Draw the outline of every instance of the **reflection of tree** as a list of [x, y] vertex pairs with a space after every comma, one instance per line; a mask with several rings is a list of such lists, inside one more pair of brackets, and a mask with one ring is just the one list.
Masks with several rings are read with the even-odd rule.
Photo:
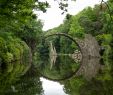
[[88, 82], [80, 88], [80, 95], [113, 95], [113, 79], [111, 80], [101, 81], [103, 80], [98, 81], [100, 80], [94, 80], [96, 79], [93, 80], [89, 82]]
[[[74, 78], [73, 76], [70, 80], [63, 81], [62, 84], [64, 84], [64, 89], [67, 94], [72, 95], [113, 95], [113, 71], [112, 73], [113, 69], [109, 72], [108, 70], [106, 71], [107, 70], [102, 71], [98, 74], [96, 73], [98, 69], [97, 66], [100, 64], [97, 64], [99, 60], [95, 59], [97, 60], [93, 59], [92, 59], [85, 61], [84, 59], [84, 63], [85, 62], [88, 64], [84, 64], [87, 66], [83, 66], [85, 71], [85, 73], [83, 70], [82, 75], [82, 77], [77, 78], [79, 77]], [[85, 80], [83, 79], [84, 77], [85, 79]], [[80, 70], [81, 72], [81, 69]]]
[[[80, 91], [82, 86], [84, 87], [84, 84], [86, 84], [86, 80], [85, 82], [86, 78], [87, 80], [91, 80], [94, 76], [95, 77], [98, 72], [100, 66], [99, 61], [99, 59], [97, 58], [90, 58], [92, 59], [85, 57], [87, 58], [83, 58], [82, 61], [81, 65], [75, 76], [76, 76], [76, 78], [72, 77], [71, 79], [66, 81], [65, 83], [64, 81], [64, 85], [65, 89], [64, 87], [66, 93], [70, 95], [80, 95]], [[89, 94], [85, 94], [85, 95], [89, 95]], [[90, 94], [90, 95], [94, 95], [92, 94]], [[84, 93], [82, 94], [83, 95], [84, 95]], [[85, 92], [87, 93], [87, 91]], [[80, 77], [81, 76], [83, 77]]]
[[113, 62], [113, 61], [109, 59], [108, 63], [111, 64], [111, 65], [110, 65], [112, 69], [111, 70], [107, 69], [105, 69], [109, 67], [104, 67], [101, 71], [96, 77], [96, 78], [93, 79], [87, 82], [83, 85], [82, 86], [80, 89], [80, 95], [113, 95], [113, 63], [112, 65]]
[[71, 80], [66, 80], [61, 83], [64, 84], [64, 90], [66, 94], [73, 95], [79, 95], [79, 90], [80, 88], [84, 83], [85, 82], [83, 78], [82, 77], [78, 77], [78, 78], [73, 77], [71, 78], [69, 79]]
[[[19, 64], [19, 62], [14, 62], [16, 63], [10, 63], [5, 66], [6, 68], [3, 69], [2, 67], [0, 70], [0, 95], [37, 95], [35, 94], [41, 95], [42, 91], [43, 92], [41, 83], [39, 79], [39, 75], [36, 75], [36, 71], [34, 74], [34, 69], [30, 69], [30, 71], [29, 72], [25, 74], [25, 71], [27, 71], [29, 65]], [[21, 75], [26, 74], [23, 76]], [[30, 72], [32, 73], [29, 73]]]
[[75, 60], [73, 60], [67, 56], [58, 56], [55, 64], [54, 65], [50, 71], [50, 65], [51, 65], [48, 60], [43, 60], [43, 63], [42, 64], [46, 65], [42, 67], [41, 63], [39, 66], [39, 68], [41, 70], [39, 70], [41, 74], [49, 78], [54, 79], [66, 79], [68, 77], [72, 76], [75, 72], [79, 65], [80, 64], [77, 64], [73, 61]]
[[[18, 61], [14, 63], [2, 64], [3, 65], [0, 70], [0, 95], [9, 95], [11, 94], [7, 94], [11, 89], [11, 85], [18, 81], [19, 80], [19, 76], [20, 77], [28, 70], [29, 64], [20, 64], [20, 61]], [[14, 88], [13, 85], [12, 88]]]
[[[74, 62], [74, 60], [70, 58], [69, 59], [69, 54], [71, 54], [75, 51], [74, 50], [78, 49], [79, 50], [78, 46], [70, 39], [64, 36], [58, 36], [60, 35], [56, 36], [47, 37], [46, 40], [43, 41], [42, 46], [42, 47], [40, 46], [39, 50], [40, 58], [40, 62], [38, 61], [37, 67], [39, 67], [39, 70], [42, 75], [44, 75], [53, 79], [60, 79], [68, 77], [72, 75], [78, 68], [78, 66], [81, 64], [75, 64], [79, 62]], [[48, 52], [46, 51], [51, 50]], [[60, 56], [62, 57], [57, 57]]]
[[20, 78], [20, 80], [13, 84], [13, 88], [14, 86], [16, 90], [15, 92], [13, 91], [12, 90], [12, 89], [8, 92], [5, 94], [10, 95], [43, 95], [42, 83], [41, 82], [39, 78], [39, 75], [35, 73], [37, 72], [32, 69], [30, 71]]
[[113, 95], [113, 79], [104, 81], [95, 79], [88, 81], [84, 81], [83, 78], [71, 78], [71, 80], [67, 80], [61, 83], [64, 84], [64, 89], [65, 93], [69, 94], [70, 95]]

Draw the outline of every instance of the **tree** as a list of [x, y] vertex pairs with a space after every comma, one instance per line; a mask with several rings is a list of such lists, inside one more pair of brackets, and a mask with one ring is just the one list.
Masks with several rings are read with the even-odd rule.
[[40, 39], [40, 38], [42, 34], [42, 24], [40, 20], [36, 21], [37, 20], [33, 19], [21, 27], [21, 31], [19, 31], [14, 34], [18, 35], [16, 36], [19, 37], [24, 41], [27, 43], [27, 44], [31, 49], [33, 53], [35, 52], [37, 44], [38, 46]]

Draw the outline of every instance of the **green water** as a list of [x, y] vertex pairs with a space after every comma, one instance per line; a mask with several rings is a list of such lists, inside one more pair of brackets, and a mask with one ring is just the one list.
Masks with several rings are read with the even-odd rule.
[[[2, 65], [0, 68], [0, 95], [113, 95], [113, 87], [112, 68], [109, 68], [113, 66], [111, 65], [109, 66], [108, 64], [112, 64], [112, 61], [107, 62], [105, 65], [101, 65], [99, 59], [85, 59], [78, 63], [68, 56], [58, 56], [56, 57], [56, 61], [53, 63], [51, 63], [51, 59], [48, 57], [42, 56], [40, 60], [38, 61], [38, 65], [34, 64], [36, 65], [20, 64], [19, 62], [11, 63], [6, 65]], [[82, 65], [85, 64], [85, 66]]]

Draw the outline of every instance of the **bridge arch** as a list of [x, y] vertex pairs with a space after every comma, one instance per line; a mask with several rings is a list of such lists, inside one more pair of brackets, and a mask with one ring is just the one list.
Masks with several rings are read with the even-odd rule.
[[[54, 79], [49, 77], [45, 75], [40, 72], [40, 75], [44, 78], [49, 79], [47, 80], [58, 81], [62, 81], [68, 79], [69, 79], [75, 75], [80, 68], [81, 66], [82, 61], [81, 63], [82, 60], [82, 58], [77, 69], [70, 74], [70, 75], [63, 78], [57, 78], [59, 79], [55, 78]], [[71, 35], [63, 33], [53, 33], [55, 34], [50, 34], [44, 35], [45, 40], [46, 39], [52, 36], [63, 36], [69, 39], [77, 45], [82, 55], [81, 49], [78, 42], [77, 43], [76, 39], [74, 39]]]
[[100, 53], [99, 55], [100, 47], [101, 46], [99, 46], [97, 41], [95, 37], [94, 37], [90, 34], [85, 34], [85, 35], [84, 39], [81, 39], [75, 38], [68, 34], [62, 33], [54, 33], [52, 34], [47, 34], [43, 37], [45, 37], [45, 39], [51, 36], [58, 35], [64, 36], [68, 38], [74, 42], [76, 43], [76, 44], [79, 48], [82, 55], [82, 57], [95, 57], [100, 58]]
[[76, 44], [79, 48], [82, 55], [82, 59], [78, 68], [74, 73], [69, 76], [61, 79], [53, 79], [46, 76], [42, 74], [41, 73], [42, 77], [43, 77], [50, 80], [56, 81], [60, 81], [71, 78], [73, 75], [75, 77], [80, 75], [84, 75], [84, 69], [86, 71], [88, 66], [90, 66], [89, 64], [87, 67], [87, 63], [90, 61], [86, 62], [85, 61], [92, 59], [90, 58], [99, 59], [100, 57], [99, 51], [100, 47], [101, 46], [99, 46], [97, 41], [96, 40], [92, 35], [88, 34], [86, 34], [84, 39], [80, 40], [82, 39], [77, 39], [72, 37], [71, 35], [63, 33], [54, 33], [52, 34], [48, 34], [44, 35], [45, 39], [46, 39], [51, 36], [57, 35], [64, 36], [68, 38], [74, 42], [75, 44], [76, 42]]
[[64, 36], [68, 38], [76, 44], [80, 50], [81, 54], [82, 54], [82, 52], [81, 48], [79, 44], [76, 40], [76, 39], [71, 36], [71, 35], [64, 33], [55, 33], [51, 34], [48, 34], [44, 36], [45, 38], [46, 39], [51, 36], [57, 35], [62, 36]]

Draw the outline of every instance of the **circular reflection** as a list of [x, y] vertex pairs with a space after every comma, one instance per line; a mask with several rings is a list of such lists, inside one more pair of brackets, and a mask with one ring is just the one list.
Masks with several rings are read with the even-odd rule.
[[63, 80], [67, 79], [71, 77], [77, 72], [80, 65], [79, 61], [77, 64], [72, 58], [71, 58], [68, 56], [57, 56], [55, 63], [51, 63], [50, 59], [51, 60], [49, 57], [44, 58], [47, 60], [43, 60], [41, 64], [39, 66], [39, 70], [41, 74], [44, 78], [46, 78], [50, 80]]
[[39, 49], [40, 59], [38, 66], [40, 74], [44, 77], [50, 80], [64, 80], [69, 78], [73, 76], [77, 71], [79, 69], [82, 58], [82, 53], [81, 55], [80, 49], [76, 43], [72, 40], [67, 38], [68, 37], [62, 36], [51, 36], [53, 37], [48, 37], [47, 39], [42, 41], [42, 45]]

